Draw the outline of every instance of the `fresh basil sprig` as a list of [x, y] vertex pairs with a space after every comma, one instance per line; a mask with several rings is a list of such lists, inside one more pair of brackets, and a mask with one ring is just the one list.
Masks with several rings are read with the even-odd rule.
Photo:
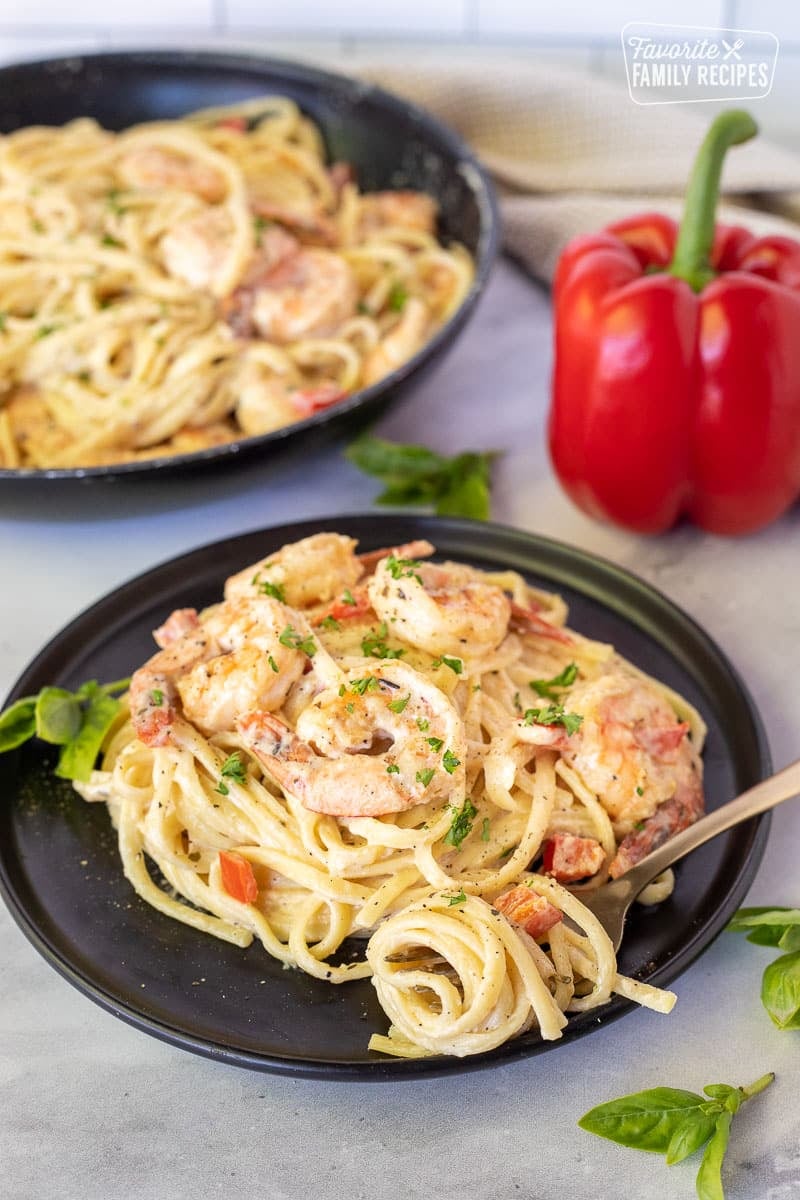
[[377, 504], [401, 506], [431, 506], [438, 515], [462, 516], [484, 521], [490, 516], [490, 471], [494, 453], [465, 452], [449, 458], [442, 456], [425, 446], [400, 444], [367, 434], [354, 441], [345, 452], [346, 457], [363, 472], [380, 479], [385, 489], [376, 499]]
[[762, 978], [761, 997], [762, 1003], [774, 1024], [781, 1029], [800, 1029], [800, 910], [776, 906], [768, 906], [739, 909], [727, 927], [731, 932], [747, 932], [747, 940], [755, 944], [780, 948], [788, 952], [774, 960], [765, 970]]
[[702, 1095], [679, 1089], [660, 1087], [625, 1096], [600, 1105], [587, 1112], [578, 1122], [581, 1128], [630, 1148], [665, 1154], [668, 1166], [680, 1162], [706, 1145], [696, 1180], [696, 1189], [699, 1200], [724, 1200], [721, 1170], [733, 1118], [743, 1103], [765, 1089], [776, 1077], [770, 1072], [745, 1088], [722, 1084], [707, 1085]]
[[105, 738], [120, 709], [120, 702], [113, 694], [127, 690], [130, 680], [124, 679], [103, 686], [92, 680], [83, 684], [73, 693], [59, 687], [44, 687], [36, 697], [25, 697], [15, 702], [0, 715], [0, 753], [14, 749], [35, 736], [61, 748], [55, 772], [60, 778], [85, 782], [90, 775]]

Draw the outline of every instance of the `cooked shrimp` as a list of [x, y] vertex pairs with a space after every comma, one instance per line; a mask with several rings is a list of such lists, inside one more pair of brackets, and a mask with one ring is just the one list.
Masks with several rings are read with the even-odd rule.
[[213, 290], [219, 276], [226, 266], [231, 251], [232, 229], [228, 215], [222, 210], [213, 209], [173, 227], [160, 238], [159, 246], [163, 263], [168, 274], [196, 288]]
[[274, 267], [264, 272], [254, 282], [241, 285], [237, 300], [232, 303], [232, 314], [235, 318], [243, 303], [248, 308], [252, 324], [261, 336], [280, 345], [304, 338], [328, 336], [337, 332], [341, 325], [355, 313], [358, 296], [356, 280], [348, 263], [338, 255], [330, 251], [312, 248], [299, 250], [282, 258]]
[[180, 707], [185, 717], [207, 734], [233, 728], [237, 716], [253, 708], [280, 708], [289, 690], [307, 668], [308, 655], [292, 642], [304, 640], [302, 632], [297, 638], [281, 638], [289, 627], [291, 615], [281, 603], [266, 596], [229, 601], [216, 606], [203, 621], [189, 616], [194, 610], [177, 610], [155, 634], [163, 648], [133, 674], [130, 691], [132, 722], [140, 740], [153, 747], [167, 744]]
[[475, 657], [498, 646], [506, 635], [511, 608], [508, 598], [500, 586], [482, 581], [475, 571], [459, 564], [447, 563], [439, 565], [389, 557], [379, 563], [368, 586], [372, 606], [380, 619], [391, 624], [395, 634], [410, 644], [434, 655], [446, 654]]
[[569, 693], [568, 708], [584, 717], [581, 726], [565, 743], [562, 753], [564, 759], [580, 776], [589, 789], [595, 792], [614, 823], [617, 834], [627, 834], [640, 822], [648, 820], [663, 805], [674, 797], [686, 796], [681, 806], [689, 811], [693, 806], [692, 796], [699, 804], [695, 817], [702, 809], [702, 792], [698, 756], [690, 740], [686, 738], [689, 725], [679, 720], [667, 700], [653, 687], [612, 662], [605, 672], [592, 681], [576, 684]]
[[246, 435], [256, 436], [287, 425], [330, 407], [348, 394], [334, 380], [321, 380], [311, 387], [302, 387], [286, 377], [275, 375], [265, 375], [260, 371], [244, 375], [236, 408], [236, 420]]
[[290, 607], [303, 609], [318, 604], [328, 603], [355, 584], [363, 570], [355, 554], [356, 540], [336, 533], [320, 533], [287, 545], [227, 579], [225, 585], [225, 600], [241, 596], [277, 593]]
[[213, 204], [224, 198], [225, 184], [219, 172], [204, 163], [191, 159], [163, 146], [136, 146], [120, 157], [117, 167], [117, 171], [121, 181], [128, 187], [148, 190], [170, 188], [188, 191]]
[[463, 801], [465, 776], [465, 736], [460, 716], [446, 697], [414, 669], [393, 661], [351, 670], [339, 688], [325, 690], [299, 714], [296, 733], [270, 713], [253, 712], [240, 719], [239, 728], [246, 745], [259, 758], [279, 785], [310, 811], [345, 817], [373, 817], [404, 811], [419, 804], [448, 800]]
[[426, 305], [419, 299], [411, 297], [406, 302], [400, 319], [365, 358], [363, 368], [363, 380], [366, 385], [370, 385], [401, 366], [417, 352], [429, 338], [430, 313]]
[[425, 194], [407, 190], [370, 193], [360, 198], [359, 230], [361, 235], [368, 235], [375, 232], [379, 232], [388, 227], [397, 227], [434, 235], [436, 227], [437, 205], [433, 198]]
[[298, 619], [283, 604], [267, 596], [256, 596], [226, 602], [213, 609], [203, 623], [204, 630], [213, 640], [216, 652], [212, 657], [198, 663], [176, 682], [186, 717], [206, 734], [233, 729], [238, 716], [252, 708], [275, 709], [282, 707], [291, 686], [304, 674], [310, 656], [299, 646], [308, 634], [307, 630], [296, 630], [290, 621]]

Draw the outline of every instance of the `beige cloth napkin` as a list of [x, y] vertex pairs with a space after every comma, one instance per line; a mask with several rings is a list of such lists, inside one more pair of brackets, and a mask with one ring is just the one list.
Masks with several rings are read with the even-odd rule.
[[[630, 214], [655, 208], [677, 217], [693, 157], [717, 105], [635, 105], [624, 88], [596, 76], [559, 69], [537, 60], [507, 62], [488, 54], [480, 63], [364, 66], [357, 73], [426, 107], [459, 132], [491, 171], [499, 189], [506, 249], [517, 257], [540, 279], [550, 280], [561, 248], [575, 234], [593, 231]], [[719, 220], [746, 224], [758, 234], [783, 233], [800, 238], [800, 186], [800, 157], [759, 138], [731, 150], [725, 162]], [[746, 106], [758, 121], [757, 100]]]

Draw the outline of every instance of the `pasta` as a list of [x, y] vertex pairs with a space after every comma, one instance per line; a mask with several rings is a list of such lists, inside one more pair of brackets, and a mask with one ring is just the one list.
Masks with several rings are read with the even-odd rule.
[[463, 246], [443, 246], [436, 237], [436, 202], [412, 190], [362, 194], [347, 164], [326, 165], [321, 132], [288, 98], [273, 96], [113, 133], [85, 118], [58, 128], [28, 127], [0, 137], [0, 467], [23, 468], [93, 466], [192, 452], [290, 425], [381, 379], [415, 354], [460, 305], [473, 281], [473, 262]]
[[[475, 1055], [535, 1027], [544, 1039], [558, 1039], [570, 1013], [601, 1006], [615, 993], [668, 1012], [675, 996], [618, 974], [611, 941], [579, 896], [627, 867], [702, 812], [702, 720], [687, 702], [622, 659], [612, 648], [569, 630], [560, 597], [532, 588], [515, 572], [487, 573], [462, 564], [426, 561], [434, 548], [425, 542], [359, 556], [353, 539], [327, 532], [284, 547], [226, 580], [224, 599], [203, 612], [177, 609], [154, 634], [160, 649], [132, 676], [128, 711], [110, 735], [101, 766], [79, 790], [85, 799], [106, 802], [118, 831], [123, 870], [138, 894], [162, 913], [244, 948], [256, 938], [275, 959], [337, 985], [370, 976], [391, 1028], [371, 1038], [371, 1049], [393, 1055]], [[365, 951], [353, 960], [351, 939], [362, 939]], [[672, 886], [663, 878], [654, 901]]]

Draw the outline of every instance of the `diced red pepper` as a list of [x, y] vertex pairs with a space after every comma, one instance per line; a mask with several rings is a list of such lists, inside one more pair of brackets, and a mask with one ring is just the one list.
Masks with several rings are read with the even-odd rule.
[[348, 393], [337, 385], [332, 383], [325, 383], [313, 388], [298, 390], [291, 395], [290, 399], [293, 406], [300, 416], [305, 417], [324, 410], [346, 397]]
[[220, 128], [224, 128], [240, 132], [246, 132], [248, 125], [248, 121], [246, 117], [242, 116], [230, 116], [219, 120], [216, 125]]
[[543, 845], [543, 870], [561, 883], [570, 883], [594, 875], [601, 867], [605, 858], [605, 853], [601, 845], [596, 839], [567, 834], [556, 834]]
[[494, 900], [493, 907], [505, 915], [508, 919], [522, 927], [533, 938], [542, 937], [555, 925], [563, 919], [563, 914], [544, 897], [522, 883]]
[[233, 852], [219, 851], [219, 859], [223, 888], [232, 898], [242, 903], [251, 904], [255, 902], [258, 897], [258, 885], [251, 865], [248, 860]]

